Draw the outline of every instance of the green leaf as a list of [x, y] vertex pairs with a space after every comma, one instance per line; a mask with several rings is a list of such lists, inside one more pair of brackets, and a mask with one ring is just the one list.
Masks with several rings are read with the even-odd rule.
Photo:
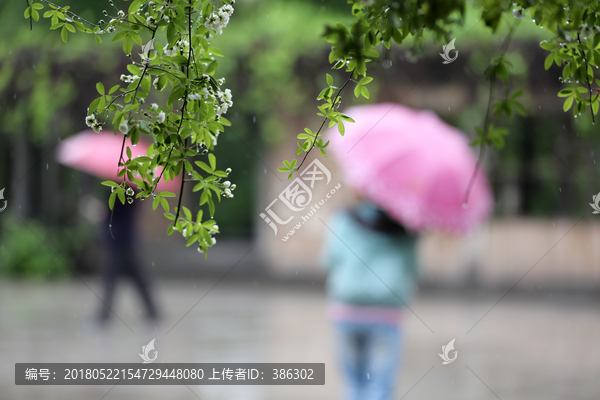
[[556, 53], [550, 53], [546, 58], [544, 63], [544, 67], [546, 71], [547, 70], [551, 67], [554, 60], [554, 54]]
[[127, 34], [123, 42], [123, 50], [126, 55], [127, 55], [131, 54], [133, 46], [133, 42], [132, 38], [130, 34]]
[[102, 42], [102, 40], [100, 36], [96, 34], [94, 34], [94, 37], [97, 44], [101, 44]]
[[331, 75], [330, 74], [326, 74], [326, 77], [327, 83], [329, 86], [333, 86], [333, 79]]
[[67, 43], [68, 41], [68, 31], [64, 25], [63, 26], [61, 30], [61, 37], [64, 43]]
[[567, 97], [563, 105], [563, 111], [567, 111], [571, 108], [574, 98], [573, 96], [568, 96], [570, 97]]
[[135, 13], [141, 6], [143, 2], [143, 0], [134, 0], [130, 6], [129, 5], [128, 13], [131, 14]]
[[160, 197], [160, 201], [163, 208], [165, 212], [169, 213], [169, 205], [167, 199], [163, 197]]
[[98, 82], [96, 85], [96, 88], [98, 92], [100, 95], [104, 95], [105, 93], [105, 91], [104, 86], [102, 82]]
[[211, 174], [215, 171], [211, 168], [205, 163], [201, 161], [195, 161], [195, 164], [199, 166], [202, 169], [207, 172]]
[[117, 193], [116, 191], [113, 191], [109, 197], [109, 206], [110, 210], [113, 210], [114, 208], [114, 204], [116, 199]]
[[365, 86], [361, 86], [361, 87], [360, 91], [364, 98], [369, 99], [369, 91]]
[[[122, 186], [119, 186], [117, 189], [117, 191], [118, 197], [122, 204], [125, 204], [125, 194], [124, 190]], [[125, 171], [124, 169], [123, 171]]]
[[101, 184], [105, 186], [115, 187], [119, 186], [118, 184], [112, 181], [103, 181]]
[[212, 153], [211, 152], [208, 156], [210, 164], [210, 165], [213, 171], [216, 167], [216, 158], [214, 154]]
[[565, 88], [560, 91], [557, 96], [560, 97], [565, 97], [572, 96], [573, 88]]

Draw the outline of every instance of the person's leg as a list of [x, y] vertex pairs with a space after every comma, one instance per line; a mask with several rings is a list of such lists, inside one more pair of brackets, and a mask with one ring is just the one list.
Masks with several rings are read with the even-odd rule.
[[111, 259], [105, 266], [104, 275], [103, 279], [104, 281], [104, 294], [100, 308], [99, 317], [100, 321], [107, 321], [113, 312], [112, 309], [114, 302], [115, 288], [121, 268], [119, 261], [115, 259], [113, 254], [110, 253]]
[[364, 400], [363, 391], [366, 384], [366, 335], [360, 324], [348, 322], [340, 322], [335, 324], [337, 351], [339, 360], [340, 360], [345, 383], [342, 398], [345, 400]]
[[365, 388], [363, 400], [392, 400], [397, 373], [401, 358], [401, 354], [402, 333], [400, 327], [396, 326], [380, 324], [368, 325], [368, 331], [366, 345], [368, 381]]
[[150, 293], [147, 280], [144, 276], [133, 257], [127, 257], [125, 270], [127, 274], [131, 277], [134, 283], [137, 287], [141, 295], [143, 301], [145, 305], [147, 312], [147, 316], [150, 318], [158, 318], [158, 313], [155, 304]]

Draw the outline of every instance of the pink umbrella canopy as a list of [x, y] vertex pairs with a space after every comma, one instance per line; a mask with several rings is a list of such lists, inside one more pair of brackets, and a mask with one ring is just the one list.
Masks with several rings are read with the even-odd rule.
[[[91, 130], [87, 130], [72, 136], [61, 142], [57, 150], [57, 160], [63, 164], [86, 172], [104, 179], [120, 182], [124, 179], [118, 177], [118, 173], [121, 169], [118, 165], [124, 138], [109, 132], [103, 132], [97, 133]], [[135, 147], [131, 144], [131, 140], [127, 137], [122, 157], [127, 160], [126, 150], [127, 145], [131, 150], [132, 157], [145, 156], [150, 146], [148, 142], [140, 140]], [[164, 176], [158, 184], [158, 191], [174, 191], [178, 189], [181, 183], [181, 177], [165, 182]], [[162, 168], [158, 167], [156, 174], [160, 175]]]
[[454, 233], [464, 233], [472, 229], [489, 216], [493, 208], [493, 197], [484, 172], [479, 168], [466, 203], [465, 197], [477, 160], [469, 146], [467, 137], [460, 131], [446, 124], [431, 111], [419, 111], [397, 104], [384, 103], [380, 104], [352, 107], [345, 112], [357, 122], [347, 124], [344, 138], [332, 127], [326, 134], [331, 141], [329, 148], [337, 159], [349, 185], [403, 224], [411, 231], [438, 230]]

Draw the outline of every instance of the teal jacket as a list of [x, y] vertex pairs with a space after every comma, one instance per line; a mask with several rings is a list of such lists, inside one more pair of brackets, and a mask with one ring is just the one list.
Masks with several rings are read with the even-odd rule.
[[416, 236], [394, 236], [383, 234], [363, 226], [346, 211], [341, 211], [334, 215], [327, 224], [325, 245], [322, 257], [323, 265], [328, 274], [327, 283], [328, 296], [335, 301], [357, 305], [403, 307], [411, 301], [416, 287]]

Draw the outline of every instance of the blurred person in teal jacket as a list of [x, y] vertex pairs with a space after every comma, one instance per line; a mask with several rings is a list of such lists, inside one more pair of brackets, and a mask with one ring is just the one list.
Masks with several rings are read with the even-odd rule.
[[416, 235], [410, 233], [400, 224], [392, 219], [383, 211], [366, 201], [362, 201], [358, 206], [335, 214], [327, 224], [329, 233], [326, 239], [323, 255], [323, 264], [328, 274], [327, 290], [330, 301], [328, 313], [335, 326], [337, 352], [341, 361], [346, 382], [344, 400], [386, 400], [392, 398], [397, 374], [402, 357], [401, 352], [403, 337], [403, 311], [412, 298], [416, 285]]

